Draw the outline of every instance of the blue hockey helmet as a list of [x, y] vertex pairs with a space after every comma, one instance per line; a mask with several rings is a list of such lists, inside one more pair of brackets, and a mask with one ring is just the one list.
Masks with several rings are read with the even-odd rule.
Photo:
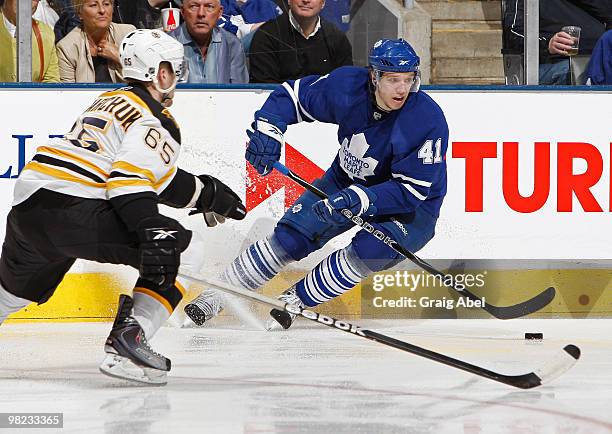
[[420, 59], [410, 44], [402, 38], [398, 39], [381, 39], [375, 43], [369, 54], [368, 61], [370, 67], [375, 70], [383, 72], [418, 72], [419, 69]]

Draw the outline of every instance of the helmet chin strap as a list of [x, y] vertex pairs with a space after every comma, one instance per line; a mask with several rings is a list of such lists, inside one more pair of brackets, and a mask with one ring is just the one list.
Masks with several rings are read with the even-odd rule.
[[172, 106], [173, 102], [173, 98], [168, 95], [164, 95], [162, 98], [162, 100], [160, 103], [163, 107], [168, 108]]
[[[382, 100], [376, 90], [375, 89], [374, 96], [375, 101], [377, 108], [383, 112], [388, 113], [392, 111], [392, 109], [388, 108], [389, 107], [385, 108], [381, 105], [383, 105]], [[379, 97], [381, 100], [382, 101], [379, 101]]]
[[415, 93], [419, 91], [421, 82], [420, 73], [420, 71], [416, 74], [414, 82], [409, 92], [411, 93]]
[[178, 78], [176, 76], [171, 85], [167, 89], [162, 89], [159, 84], [157, 77], [155, 77], [153, 81], [153, 85], [156, 91], [157, 91], [161, 94], [162, 98], [160, 103], [165, 107], [170, 107], [172, 104], [172, 98], [170, 95], [175, 89], [178, 82]]
[[375, 89], [379, 88], [378, 87], [378, 85], [382, 76], [382, 72], [378, 70], [373, 70], [373, 77], [372, 81]]
[[392, 111], [392, 109], [383, 107], [382, 99], [380, 98], [379, 91], [379, 84], [382, 77], [382, 72], [378, 70], [373, 70], [373, 76], [371, 80], [372, 86], [372, 97], [376, 106], [379, 110], [383, 112], [388, 113]]

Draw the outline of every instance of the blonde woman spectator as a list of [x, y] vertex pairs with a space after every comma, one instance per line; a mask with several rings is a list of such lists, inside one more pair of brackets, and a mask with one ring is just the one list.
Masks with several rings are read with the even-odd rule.
[[[54, 44], [55, 40], [53, 31], [50, 27], [39, 21], [32, 19], [32, 82], [59, 82], [58, 60]], [[0, 7], [0, 82], [16, 82], [16, 24], [17, 0], [6, 0]], [[32, 0], [32, 13], [36, 10], [39, 0]]]
[[62, 82], [118, 82], [122, 81], [120, 60], [118, 47], [124, 36], [136, 28], [132, 25], [112, 23], [113, 5], [113, 0], [74, 0], [75, 10], [81, 21], [81, 25], [70, 32], [57, 44], [59, 62], [60, 76]]

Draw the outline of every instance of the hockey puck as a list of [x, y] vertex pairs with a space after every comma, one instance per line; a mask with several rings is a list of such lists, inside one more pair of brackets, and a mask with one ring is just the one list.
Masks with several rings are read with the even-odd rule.
[[528, 340], [542, 340], [543, 338], [543, 333], [525, 333], [525, 339]]

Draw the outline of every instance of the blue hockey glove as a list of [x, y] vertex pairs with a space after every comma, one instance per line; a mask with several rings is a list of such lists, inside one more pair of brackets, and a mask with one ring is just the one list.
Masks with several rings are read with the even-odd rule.
[[325, 200], [320, 200], [313, 204], [312, 208], [318, 219], [323, 222], [339, 226], [347, 223], [347, 218], [341, 214], [341, 210], [348, 209], [354, 216], [373, 217], [377, 212], [377, 208], [372, 204], [376, 199], [376, 195], [365, 186], [353, 185], [331, 195]]
[[259, 110], [255, 114], [255, 121], [252, 126], [255, 131], [253, 132], [247, 130], [247, 134], [249, 138], [249, 143], [246, 151], [245, 158], [251, 163], [258, 173], [264, 176], [271, 172], [273, 163], [280, 159], [281, 149], [284, 140], [283, 135], [287, 129], [287, 125], [280, 117]]

